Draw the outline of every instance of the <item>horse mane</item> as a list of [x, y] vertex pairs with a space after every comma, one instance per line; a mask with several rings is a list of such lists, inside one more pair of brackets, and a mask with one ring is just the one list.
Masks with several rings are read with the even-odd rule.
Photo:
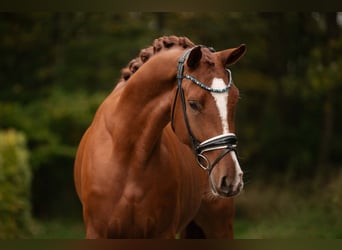
[[130, 61], [126, 67], [121, 70], [121, 74], [120, 81], [127, 81], [130, 77], [132, 75], [152, 56], [161, 51], [170, 49], [171, 48], [180, 47], [185, 49], [196, 46], [191, 40], [186, 37], [178, 37], [173, 35], [171, 36], [163, 36], [158, 38], [154, 40], [152, 45], [148, 47], [141, 50], [138, 56]]

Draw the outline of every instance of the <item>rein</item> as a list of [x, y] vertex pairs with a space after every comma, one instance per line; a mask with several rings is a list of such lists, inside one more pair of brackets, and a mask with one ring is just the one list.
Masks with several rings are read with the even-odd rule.
[[[178, 83], [174, 101], [171, 114], [171, 125], [173, 130], [175, 131], [174, 126], [174, 113], [178, 94], [180, 97], [184, 120], [190, 139], [192, 146], [193, 151], [196, 157], [197, 162], [201, 168], [208, 172], [213, 190], [217, 193], [216, 189], [212, 182], [211, 177], [211, 173], [214, 168], [223, 157], [227, 154], [232, 151], [236, 152], [237, 144], [237, 139], [235, 134], [233, 133], [222, 134], [211, 138], [200, 143], [196, 138], [192, 132], [186, 110], [186, 104], [184, 92], [182, 86], [182, 82], [184, 78], [190, 80], [195, 84], [205, 90], [210, 92], [219, 93], [223, 93], [229, 91], [233, 83], [230, 69], [225, 69], [228, 73], [229, 77], [229, 81], [228, 85], [224, 88], [220, 89], [215, 89], [208, 86], [202, 83], [194, 77], [189, 75], [184, 75], [184, 63], [192, 49], [188, 49], [182, 56], [178, 61], [177, 76], [177, 83]], [[221, 154], [217, 157], [213, 163], [210, 163], [209, 159], [203, 154], [206, 152], [220, 149], [224, 149]]]

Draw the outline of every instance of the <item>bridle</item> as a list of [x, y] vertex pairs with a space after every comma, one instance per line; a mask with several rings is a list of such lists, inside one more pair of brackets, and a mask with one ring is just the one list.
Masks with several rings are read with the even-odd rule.
[[[197, 85], [203, 89], [210, 92], [219, 93], [223, 93], [229, 91], [233, 83], [230, 70], [226, 69], [228, 73], [229, 77], [229, 81], [228, 85], [224, 88], [220, 89], [214, 89], [202, 83], [194, 77], [189, 75], [184, 75], [184, 63], [192, 49], [188, 49], [182, 56], [178, 61], [177, 78], [178, 85], [177, 88], [171, 113], [171, 125], [173, 130], [175, 131], [174, 126], [174, 113], [178, 94], [181, 101], [183, 115], [187, 131], [189, 135], [193, 151], [196, 157], [197, 162], [202, 169], [208, 171], [209, 176], [214, 168], [221, 159], [227, 154], [232, 151], [236, 152], [237, 144], [237, 140], [236, 135], [232, 133], [222, 134], [211, 138], [200, 143], [196, 138], [192, 132], [186, 110], [186, 103], [184, 93], [182, 86], [182, 82], [184, 78], [190, 80]], [[213, 163], [210, 163], [209, 159], [203, 154], [206, 152], [220, 149], [224, 149], [219, 156], [215, 159]], [[212, 183], [210, 184], [216, 193], [216, 189]]]

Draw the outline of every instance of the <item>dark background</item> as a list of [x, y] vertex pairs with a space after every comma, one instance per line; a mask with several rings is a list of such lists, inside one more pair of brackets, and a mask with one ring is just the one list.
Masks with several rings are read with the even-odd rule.
[[[219, 50], [237, 46], [242, 43], [247, 44], [247, 55], [231, 68], [235, 83], [240, 90], [241, 99], [238, 106], [236, 121], [239, 148], [240, 162], [246, 174], [246, 193], [256, 183], [266, 190], [270, 187], [295, 189], [299, 183], [309, 183], [302, 191], [304, 195], [322, 189], [337, 180], [341, 183], [342, 121], [342, 102], [340, 98], [342, 91], [342, 15], [334, 12], [325, 13], [311, 12], [268, 13], [264, 12], [194, 13], [95, 13], [74, 12], [70, 13], [0, 13], [0, 129], [5, 130], [10, 128], [23, 132], [27, 139], [33, 179], [31, 192], [32, 212], [35, 218], [43, 219], [60, 218], [81, 218], [81, 210], [73, 185], [73, 161], [80, 138], [89, 125], [98, 106], [111, 91], [120, 76], [120, 70], [145, 47], [151, 45], [154, 39], [164, 35], [186, 36], [196, 44], [205, 44]], [[337, 205], [341, 206], [341, 190], [336, 189]]]

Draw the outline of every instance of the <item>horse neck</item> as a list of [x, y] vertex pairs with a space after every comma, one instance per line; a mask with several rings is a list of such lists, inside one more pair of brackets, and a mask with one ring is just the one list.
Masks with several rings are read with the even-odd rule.
[[146, 161], [154, 151], [162, 134], [163, 129], [170, 120], [171, 105], [174, 92], [176, 86], [175, 82], [177, 60], [178, 58], [169, 53], [169, 57], [152, 58], [144, 65], [129, 79], [120, 96], [120, 99], [114, 113], [114, 118], [118, 125], [114, 128], [115, 137], [121, 148], [125, 146], [130, 154], [140, 154], [135, 156], [135, 160]]

